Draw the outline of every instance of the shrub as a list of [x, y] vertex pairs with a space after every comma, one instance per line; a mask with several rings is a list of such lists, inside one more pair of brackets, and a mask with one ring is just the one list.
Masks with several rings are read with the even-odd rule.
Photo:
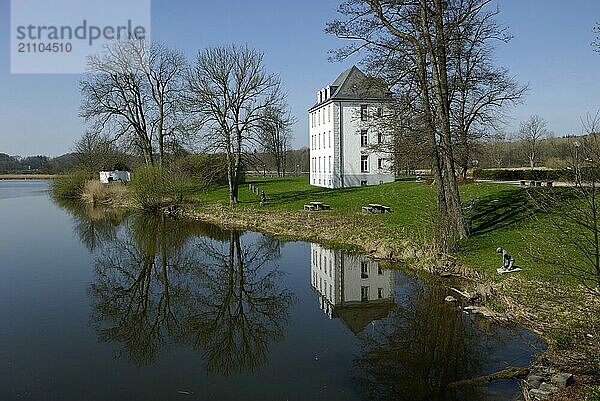
[[184, 202], [190, 184], [189, 178], [185, 172], [175, 166], [166, 168], [159, 166], [142, 166], [133, 171], [130, 186], [134, 200], [145, 210], [152, 211], [156, 211], [163, 207], [171, 205], [178, 205]]
[[194, 184], [203, 187], [212, 187], [226, 185], [228, 181], [227, 174], [227, 163], [225, 155], [213, 154], [195, 154], [193, 155], [188, 155], [179, 162], [181, 169], [187, 172], [191, 178]]
[[86, 182], [94, 178], [94, 174], [88, 171], [82, 170], [74, 170], [53, 181], [51, 188], [52, 196], [56, 199], [81, 199], [83, 194]]
[[86, 202], [95, 205], [99, 204], [109, 206], [118, 206], [126, 203], [127, 195], [127, 191], [125, 185], [119, 182], [113, 182], [105, 185], [98, 180], [91, 180], [86, 182], [83, 190], [82, 199]]
[[539, 170], [521, 169], [517, 170], [505, 169], [477, 169], [473, 171], [473, 178], [480, 179], [502, 181], [519, 181], [523, 180], [528, 181], [536, 180], [551, 181], [572, 180], [573, 172], [569, 170]]

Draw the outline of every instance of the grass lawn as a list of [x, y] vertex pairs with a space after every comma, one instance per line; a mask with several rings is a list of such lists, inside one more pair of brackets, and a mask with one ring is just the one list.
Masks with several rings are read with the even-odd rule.
[[[333, 211], [319, 212], [339, 216], [362, 216], [361, 207], [373, 203], [383, 204], [391, 207], [394, 212], [389, 214], [379, 214], [363, 216], [375, 222], [380, 223], [392, 230], [402, 230], [409, 235], [418, 235], [431, 240], [436, 216], [436, 197], [435, 188], [419, 183], [404, 181], [374, 186], [337, 189], [322, 188], [309, 185], [307, 177], [289, 177], [287, 178], [269, 178], [265, 179], [249, 178], [240, 188], [238, 208], [248, 208], [270, 210], [280, 210], [293, 212], [302, 211], [304, 205], [312, 201], [318, 201], [331, 205]], [[501, 191], [506, 185], [488, 184], [476, 184], [463, 187], [463, 200], [466, 204], [473, 199], [488, 196]], [[194, 192], [194, 197], [202, 203], [218, 204], [224, 207], [229, 207], [227, 186], [222, 188]], [[248, 184], [252, 184], [264, 190], [267, 197], [267, 206], [260, 208], [260, 197], [249, 190]]]
[[[389, 237], [412, 237], [427, 242], [433, 240], [436, 214], [436, 191], [434, 187], [410, 181], [404, 181], [374, 186], [339, 189], [327, 189], [309, 185], [307, 177], [289, 177], [285, 178], [251, 178], [240, 188], [238, 209], [260, 210], [264, 212], [270, 210], [304, 213], [312, 215], [325, 214], [334, 216], [360, 219], [365, 224], [373, 224], [386, 231]], [[461, 249], [455, 256], [459, 262], [478, 271], [490, 273], [497, 281], [507, 276], [495, 276], [495, 270], [501, 263], [501, 258], [495, 251], [497, 247], [504, 247], [515, 257], [519, 266], [523, 268], [522, 275], [528, 278], [573, 281], [561, 275], [560, 269], [544, 260], [551, 260], [553, 238], [551, 230], [546, 229], [552, 216], [537, 215], [530, 205], [526, 190], [512, 185], [483, 183], [460, 186], [462, 200], [472, 236], [461, 244]], [[193, 192], [194, 197], [202, 204], [215, 204], [228, 208], [228, 187], [222, 187], [217, 189]], [[394, 212], [387, 214], [363, 215], [360, 208], [370, 203], [377, 203], [390, 206]], [[303, 205], [313, 201], [320, 201], [332, 206], [333, 210], [325, 212], [303, 212]], [[260, 197], [249, 190], [248, 184], [253, 184], [266, 192], [267, 204], [263, 209], [259, 206]], [[543, 253], [540, 243], [546, 245], [546, 258]], [[529, 219], [536, 215], [538, 220]]]
[[[378, 239], [393, 241], [409, 238], [424, 243], [433, 242], [436, 216], [436, 189], [432, 186], [412, 181], [402, 181], [374, 186], [337, 189], [322, 188], [309, 185], [307, 177], [289, 177], [285, 178], [250, 178], [240, 187], [239, 203], [234, 209], [240, 211], [256, 211], [264, 213], [283, 211], [312, 217], [323, 215], [356, 221], [359, 226], [374, 228], [378, 233]], [[532, 207], [527, 190], [510, 184], [476, 183], [461, 186], [460, 190], [470, 231], [470, 237], [461, 243], [460, 249], [454, 256], [459, 263], [485, 274], [498, 283], [511, 275], [498, 276], [495, 271], [501, 264], [501, 256], [495, 252], [497, 247], [503, 247], [515, 257], [517, 265], [524, 270], [518, 274], [524, 278], [573, 285], [579, 284], [577, 280], [567, 274], [560, 264], [552, 262], [557, 239], [550, 220], [560, 218], [552, 215], [545, 215]], [[221, 187], [216, 189], [193, 191], [193, 197], [201, 204], [217, 205], [229, 210], [228, 187]], [[393, 213], [369, 215], [362, 214], [361, 207], [371, 203], [383, 204], [392, 207]], [[302, 206], [312, 201], [319, 201], [331, 205], [333, 211], [317, 212], [304, 212]], [[260, 197], [250, 191], [247, 184], [252, 184], [265, 191], [268, 204], [260, 208]], [[573, 249], [575, 259], [577, 254]]]

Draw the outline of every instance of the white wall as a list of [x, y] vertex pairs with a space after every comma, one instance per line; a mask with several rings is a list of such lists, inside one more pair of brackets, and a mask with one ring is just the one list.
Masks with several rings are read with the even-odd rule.
[[[373, 116], [379, 107], [385, 107], [385, 102], [373, 102], [367, 103], [344, 101], [327, 102], [309, 113], [310, 185], [333, 188], [359, 186], [364, 182], [368, 185], [375, 185], [394, 181], [394, 175], [391, 169], [391, 162], [387, 160], [385, 154], [376, 153], [361, 146], [361, 129], [368, 129], [369, 144], [374, 144], [378, 141], [377, 128], [372, 123], [360, 121], [361, 104], [367, 104], [369, 116]], [[361, 172], [361, 158], [363, 154], [368, 155], [368, 172]], [[379, 169], [378, 159], [382, 159], [382, 168]], [[343, 160], [339, 159], [342, 151]], [[342, 134], [340, 139], [340, 127]]]
[[310, 183], [313, 185], [334, 188], [333, 178], [335, 174], [334, 167], [334, 150], [335, 146], [334, 117], [334, 105], [330, 103], [322, 106], [309, 114], [309, 135], [310, 161]]
[[[378, 107], [383, 107], [385, 103], [365, 102], [346, 102], [342, 104], [343, 151], [344, 157], [343, 169], [344, 181], [344, 186], [348, 187], [353, 186], [360, 186], [362, 181], [366, 181], [368, 185], [375, 185], [394, 181], [394, 175], [390, 169], [391, 163], [385, 159], [386, 155], [379, 153], [373, 152], [361, 146], [361, 131], [366, 128], [368, 132], [368, 144], [375, 144], [377, 141], [377, 127], [375, 127], [368, 121], [364, 122], [360, 120], [361, 105], [366, 104], [368, 107], [368, 112], [369, 116], [373, 116]], [[361, 155], [368, 155], [368, 172], [361, 172]], [[378, 169], [378, 159], [384, 159], [383, 169]]]

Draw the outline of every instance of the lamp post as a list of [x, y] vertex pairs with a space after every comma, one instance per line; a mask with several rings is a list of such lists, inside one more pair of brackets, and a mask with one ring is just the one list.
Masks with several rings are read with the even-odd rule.
[[263, 164], [263, 177], [266, 177], [266, 164]]
[[296, 176], [299, 176], [299, 164], [296, 164]]
[[580, 144], [577, 140], [574, 144], [575, 148], [575, 160], [576, 164], [575, 167], [576, 181], [575, 179], [576, 185], [580, 185], [581, 184], [580, 179], [580, 175], [579, 156], [579, 152]]

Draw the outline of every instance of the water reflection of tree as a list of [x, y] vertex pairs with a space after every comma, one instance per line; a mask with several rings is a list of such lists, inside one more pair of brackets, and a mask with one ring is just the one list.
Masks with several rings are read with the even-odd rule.
[[237, 371], [250, 371], [265, 361], [269, 344], [281, 338], [291, 299], [290, 292], [280, 288], [281, 272], [271, 263], [280, 255], [279, 243], [271, 238], [261, 236], [252, 244], [244, 243], [239, 232], [227, 232], [196, 222], [171, 220], [160, 216], [130, 216], [111, 239], [103, 242], [97, 253], [95, 267], [96, 279], [89, 289], [92, 300], [92, 321], [101, 340], [121, 344], [119, 354], [138, 365], [151, 364], [163, 348], [175, 343], [191, 345], [205, 353], [208, 371], [227, 374]]
[[251, 371], [266, 361], [269, 344], [282, 338], [284, 325], [287, 320], [289, 306], [293, 299], [290, 291], [279, 287], [282, 272], [270, 265], [271, 261], [279, 257], [280, 250], [278, 242], [269, 237], [263, 236], [253, 244], [243, 243], [239, 232], [231, 232], [228, 243], [222, 244], [206, 241], [200, 244], [200, 248], [208, 257], [208, 262], [195, 272], [205, 287], [191, 300], [198, 308], [188, 318], [188, 330], [185, 334], [185, 341], [202, 350], [207, 358], [207, 370], [227, 375], [243, 371]]
[[479, 336], [475, 327], [469, 324], [461, 315], [444, 304], [445, 291], [443, 287], [430, 286], [414, 281], [404, 286], [405, 294], [388, 318], [372, 328], [364, 331], [360, 337], [363, 352], [355, 361], [356, 372], [355, 379], [371, 400], [455, 400], [462, 399], [477, 400], [483, 397], [480, 390], [475, 388], [448, 389], [447, 385], [454, 381], [476, 375], [479, 370], [483, 351], [478, 340]]
[[95, 207], [86, 203], [63, 200], [54, 200], [58, 205], [69, 213], [73, 222], [73, 230], [87, 249], [93, 251], [105, 243], [113, 241], [116, 237], [116, 233], [119, 227], [127, 216], [127, 212], [119, 209], [104, 207]]
[[198, 265], [197, 257], [187, 244], [193, 231], [188, 226], [160, 216], [136, 216], [125, 223], [124, 232], [104, 247], [96, 260], [95, 268], [97, 280], [89, 287], [93, 302], [93, 319], [101, 340], [122, 343], [122, 352], [137, 365], [144, 365], [153, 362], [159, 350], [174, 337], [184, 324], [180, 307], [184, 303], [186, 294], [182, 274], [183, 265], [189, 269]]

